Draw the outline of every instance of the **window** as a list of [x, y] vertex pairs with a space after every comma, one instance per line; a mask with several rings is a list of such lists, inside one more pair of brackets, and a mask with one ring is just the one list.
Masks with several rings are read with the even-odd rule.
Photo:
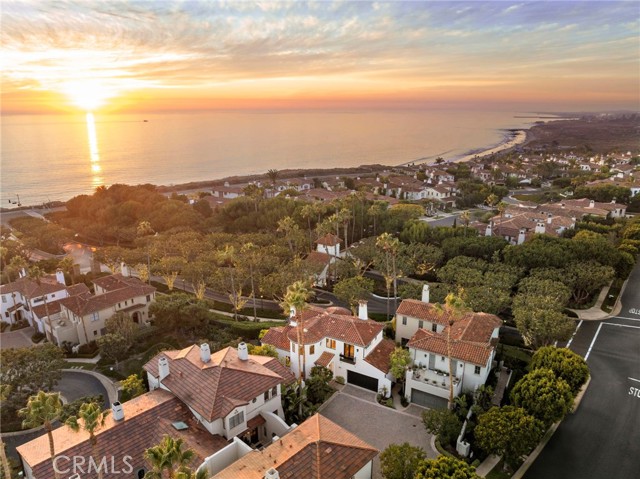
[[96, 330], [93, 331], [94, 336], [97, 336], [98, 331]]
[[285, 357], [285, 365], [286, 367], [290, 367], [291, 363], [291, 361], [290, 357]]
[[407, 325], [407, 318], [408, 317], [404, 316], [402, 318], [402, 323], [403, 325]]
[[257, 398], [253, 398], [252, 403], [255, 403], [257, 400]]
[[97, 312], [95, 312], [91, 314], [91, 321], [98, 321], [99, 319], [99, 313]]
[[326, 347], [330, 349], [335, 349], [336, 347], [336, 341], [333, 339], [327, 338], [326, 341]]
[[240, 425], [244, 422], [244, 413], [241, 411], [235, 415], [229, 418], [229, 428], [232, 429]]
[[419, 320], [418, 325], [420, 330], [421, 329], [422, 329], [424, 325], [424, 324], [423, 320]]
[[150, 302], [151, 298], [150, 295], [147, 295], [146, 297], [146, 301], [147, 303]]
[[474, 374], [479, 375], [481, 371], [481, 367], [479, 366], [475, 366], [474, 373]]
[[431, 328], [432, 332], [437, 332], [437, 324], [433, 323]]
[[276, 386], [272, 388], [271, 392], [271, 396], [273, 397], [277, 395], [277, 386]]
[[445, 359], [445, 357], [443, 356], [441, 356], [441, 361], [444, 361]]
[[345, 342], [344, 347], [344, 354], [343, 352], [344, 357], [349, 358], [353, 358], [354, 356], [354, 345], [346, 344]]
[[309, 350], [309, 354], [312, 355], [315, 353], [315, 345], [310, 345]]
[[265, 391], [263, 397], [265, 402], [269, 400], [270, 399], [269, 392], [270, 391]]
[[2, 298], [2, 303], [6, 303], [7, 301], [7, 297], [3, 295]]

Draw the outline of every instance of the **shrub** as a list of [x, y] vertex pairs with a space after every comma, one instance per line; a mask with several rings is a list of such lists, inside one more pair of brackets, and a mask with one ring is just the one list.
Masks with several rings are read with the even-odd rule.
[[334, 379], [336, 383], [341, 384], [339, 385], [344, 385], [346, 382], [344, 377], [342, 376], [336, 376]]
[[37, 344], [45, 338], [45, 336], [43, 333], [37, 332], [36, 332], [31, 337], [32, 342]]
[[557, 377], [561, 378], [568, 383], [574, 395], [576, 394], [589, 377], [589, 369], [587, 363], [581, 356], [566, 348], [557, 348], [552, 346], [548, 346], [539, 349], [534, 355], [531, 364], [531, 370], [546, 368], [552, 370]]

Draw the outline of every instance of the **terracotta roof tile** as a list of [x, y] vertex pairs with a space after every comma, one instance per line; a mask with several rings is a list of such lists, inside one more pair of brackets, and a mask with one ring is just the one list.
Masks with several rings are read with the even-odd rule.
[[284, 436], [261, 451], [252, 451], [216, 475], [211, 479], [263, 479], [267, 470], [275, 468], [282, 479], [350, 479], [379, 453], [376, 449], [323, 416], [316, 414]]
[[385, 373], [388, 373], [390, 369], [390, 357], [396, 346], [394, 341], [390, 339], [383, 339], [376, 347], [375, 349], [366, 356], [365, 361], [369, 363], [377, 369]]
[[332, 256], [326, 253], [316, 251], [312, 251], [306, 256], [306, 261], [323, 265], [329, 264], [332, 258]]
[[325, 350], [315, 362], [314, 364], [317, 366], [328, 367], [328, 366], [335, 357], [335, 353], [331, 353]]
[[[206, 457], [226, 446], [227, 441], [219, 435], [212, 435], [200, 425], [193, 421], [193, 416], [189, 409], [170, 393], [163, 390], [154, 390], [130, 401], [123, 403], [124, 420], [115, 422], [110, 414], [107, 418], [105, 426], [97, 432], [97, 442], [98, 454], [102, 453], [114, 458], [115, 471], [110, 468], [104, 475], [104, 479], [117, 479], [122, 477], [121, 469], [127, 465], [122, 462], [127, 455], [134, 471], [144, 467], [149, 467], [143, 456], [145, 450], [159, 443], [165, 434], [184, 439], [186, 448], [194, 449], [196, 453], [190, 467], [198, 467]], [[52, 463], [49, 457], [48, 436], [44, 434], [16, 449], [25, 462], [32, 468], [34, 477], [41, 479], [54, 479]], [[81, 456], [88, 459], [91, 453], [88, 433], [82, 431], [75, 433], [66, 425], [52, 431], [57, 453], [70, 457]], [[182, 431], [176, 430], [171, 423], [183, 421], [189, 427]]]
[[330, 233], [328, 233], [323, 236], [319, 238], [316, 241], [317, 244], [320, 244], [330, 246], [334, 246], [343, 242], [339, 237]]
[[276, 359], [270, 357], [250, 355], [248, 360], [239, 360], [236, 348], [226, 348], [211, 355], [210, 361], [204, 364], [200, 357], [200, 348], [195, 345], [181, 350], [165, 351], [160, 353], [144, 365], [144, 369], [158, 378], [158, 360], [165, 356], [169, 361], [169, 374], [161, 383], [185, 403], [209, 421], [227, 416], [236, 406], [246, 404], [266, 391], [280, 384], [294, 381], [293, 374]]
[[305, 330], [304, 337], [304, 344], [311, 344], [316, 343], [327, 337], [348, 343], [364, 347], [370, 344], [377, 335], [384, 329], [384, 325], [372, 320], [363, 320], [353, 316], [348, 316], [345, 314], [332, 314], [326, 311], [319, 313], [315, 313], [310, 317], [301, 321], [299, 316], [293, 319], [298, 319], [298, 326], [290, 328], [287, 332], [287, 337], [292, 341], [297, 343], [297, 329], [302, 322]]

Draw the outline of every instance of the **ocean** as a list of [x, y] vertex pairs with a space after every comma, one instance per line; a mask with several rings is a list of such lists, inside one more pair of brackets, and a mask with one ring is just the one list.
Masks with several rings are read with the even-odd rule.
[[349, 167], [375, 163], [395, 165], [425, 158], [454, 158], [472, 150], [493, 146], [504, 140], [505, 129], [529, 127], [537, 118], [518, 118], [527, 112], [447, 111], [238, 111], [103, 115], [99, 113], [93, 114], [32, 116], [28, 115], [2, 115], [0, 179], [1, 207], [11, 207], [19, 200], [24, 205], [37, 205], [48, 201], [65, 200], [79, 194], [92, 193], [97, 186], [117, 183], [171, 185], [195, 181], [211, 180], [233, 175], [263, 173], [270, 169]]

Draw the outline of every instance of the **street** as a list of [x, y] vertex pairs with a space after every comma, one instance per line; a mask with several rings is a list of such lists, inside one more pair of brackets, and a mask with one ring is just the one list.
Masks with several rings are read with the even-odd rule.
[[568, 347], [586, 358], [590, 368], [592, 380], [577, 412], [568, 415], [525, 476], [526, 479], [581, 479], [636, 478], [640, 470], [640, 262], [634, 269], [621, 299], [622, 309], [619, 316], [601, 321], [582, 321]]

